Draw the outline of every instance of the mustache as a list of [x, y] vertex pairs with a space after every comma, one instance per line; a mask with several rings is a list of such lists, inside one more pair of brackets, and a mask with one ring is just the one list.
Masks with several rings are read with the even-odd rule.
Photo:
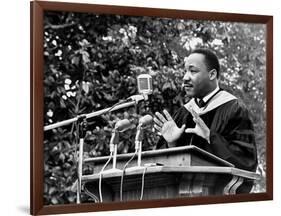
[[187, 81], [187, 79], [183, 79], [182, 82], [184, 84], [190, 84], [191, 82], [192, 81], [188, 79]]
[[184, 86], [185, 85], [192, 85], [192, 83], [188, 81], [183, 81], [182, 86], [183, 88]]

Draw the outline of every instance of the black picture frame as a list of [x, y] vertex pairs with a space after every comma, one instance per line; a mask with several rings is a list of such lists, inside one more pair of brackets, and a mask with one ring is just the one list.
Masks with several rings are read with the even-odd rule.
[[[162, 9], [135, 7], [111, 6], [88, 4], [66, 3], [59, 2], [35, 1], [30, 3], [31, 40], [31, 45], [30, 49], [31, 53], [31, 70], [30, 74], [31, 80], [30, 92], [31, 100], [30, 120], [31, 124], [30, 163], [31, 176], [30, 189], [30, 214], [46, 214], [71, 213], [97, 211], [148, 208], [205, 204], [224, 203], [250, 201], [273, 200], [273, 17], [271, 16], [211, 12]], [[44, 205], [43, 196], [44, 166], [43, 150], [44, 124], [43, 120], [44, 100], [44, 88], [43, 84], [44, 74], [43, 69], [44, 65], [43, 48], [44, 33], [43, 18], [44, 12], [49, 10], [58, 11], [81, 12], [89, 12], [107, 14], [113, 14], [133, 16], [147, 16], [177, 18], [187, 19], [232, 22], [244, 22], [256, 24], [266, 24], [266, 118], [266, 164], [267, 168], [266, 179], [266, 192], [262, 193], [221, 196], [207, 197], [195, 197], [183, 199], [175, 199], [135, 201], [118, 203], [107, 203], [94, 205], [89, 203], [46, 206]]]

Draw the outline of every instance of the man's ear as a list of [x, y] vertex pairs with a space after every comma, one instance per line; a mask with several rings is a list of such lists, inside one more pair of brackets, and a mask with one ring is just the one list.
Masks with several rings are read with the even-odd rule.
[[217, 76], [217, 70], [215, 69], [213, 69], [209, 71], [209, 76], [210, 80], [214, 80]]

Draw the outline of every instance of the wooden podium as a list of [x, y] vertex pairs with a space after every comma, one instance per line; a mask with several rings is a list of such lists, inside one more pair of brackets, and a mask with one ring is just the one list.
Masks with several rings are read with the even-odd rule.
[[[150, 151], [146, 151], [142, 153], [142, 160], [141, 167], [136, 169], [132, 167], [137, 167], [137, 157], [127, 167], [123, 178], [122, 193], [123, 201], [134, 200], [139, 200], [141, 192], [143, 191], [143, 200], [160, 199], [186, 197], [231, 194], [235, 194], [237, 189], [243, 183], [255, 180], [259, 178], [259, 174], [235, 168], [232, 164], [195, 146], [186, 146]], [[107, 170], [111, 168], [113, 164], [109, 164], [102, 175], [101, 188], [103, 198], [103, 202], [111, 202], [120, 201], [120, 186], [123, 168], [127, 161], [132, 157], [133, 153], [117, 155], [117, 169], [120, 169], [119, 172], [108, 172]], [[84, 160], [84, 164], [94, 165], [94, 173], [90, 175], [82, 175], [82, 182], [85, 189], [99, 199], [99, 189], [100, 171], [109, 157], [99, 157], [95, 158], [89, 158]]]

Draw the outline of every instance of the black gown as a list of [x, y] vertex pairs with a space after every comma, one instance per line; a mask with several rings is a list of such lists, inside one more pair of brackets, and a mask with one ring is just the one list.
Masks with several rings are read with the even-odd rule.
[[[255, 172], [257, 164], [257, 155], [254, 130], [252, 122], [249, 117], [249, 113], [244, 104], [240, 100], [237, 99], [231, 100], [200, 116], [210, 130], [210, 144], [204, 139], [195, 134], [185, 133], [176, 141], [176, 146], [194, 145], [211, 153], [231, 163], [236, 167], [245, 170]], [[173, 117], [178, 127], [181, 127], [184, 123], [187, 128], [194, 128], [195, 124], [192, 116], [184, 106], [177, 111]], [[252, 181], [246, 181], [243, 185], [238, 188], [237, 193], [249, 192], [251, 190], [253, 183]], [[168, 146], [166, 141], [162, 137], [157, 144], [157, 148], [167, 148]]]

